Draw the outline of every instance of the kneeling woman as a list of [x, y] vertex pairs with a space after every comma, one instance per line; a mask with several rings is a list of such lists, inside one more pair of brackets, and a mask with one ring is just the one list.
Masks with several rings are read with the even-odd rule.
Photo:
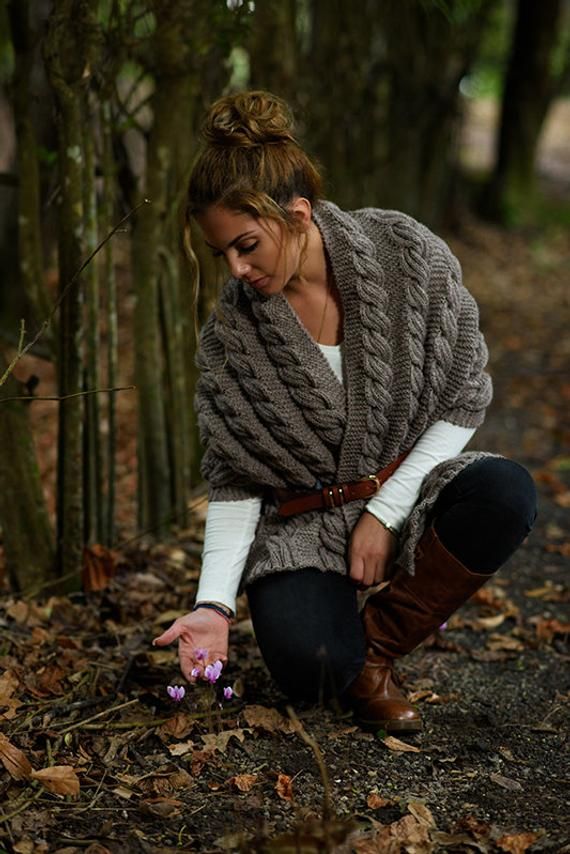
[[[462, 450], [482, 421], [492, 393], [476, 304], [462, 284], [459, 264], [443, 241], [403, 213], [367, 208], [348, 213], [323, 198], [319, 172], [295, 139], [288, 106], [267, 92], [249, 92], [225, 97], [212, 106], [205, 125], [205, 146], [194, 168], [188, 190], [188, 218], [195, 217], [214, 255], [224, 258], [230, 274], [215, 309], [202, 330], [198, 357], [201, 373], [195, 402], [204, 451], [202, 470], [210, 489], [201, 577], [194, 610], [178, 620], [154, 642], [161, 645], [178, 639], [182, 673], [194, 682], [195, 649], [207, 648], [211, 660], [227, 661], [229, 628], [240, 584], [247, 592], [256, 638], [271, 674], [289, 697], [322, 700], [333, 695], [350, 700], [361, 723], [394, 731], [420, 730], [420, 716], [398, 687], [393, 662], [419, 645], [493, 574], [528, 535], [536, 515], [534, 483], [524, 468], [497, 455]], [[357, 591], [390, 582], [370, 596], [359, 614]]]

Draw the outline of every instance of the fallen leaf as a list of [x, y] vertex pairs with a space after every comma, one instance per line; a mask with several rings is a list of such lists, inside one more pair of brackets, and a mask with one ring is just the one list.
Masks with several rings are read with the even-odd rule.
[[421, 752], [420, 748], [402, 741], [392, 736], [387, 736], [382, 739], [382, 741], [390, 750], [398, 752], [413, 752], [417, 753]]
[[534, 832], [527, 832], [515, 834], [506, 835], [496, 840], [496, 845], [502, 850], [511, 854], [525, 854], [529, 847], [533, 845], [535, 841], [539, 838], [539, 834]]
[[493, 633], [489, 637], [486, 644], [489, 649], [494, 650], [501, 650], [519, 652], [524, 650], [524, 644], [517, 639], [510, 636], [497, 633]]
[[570, 541], [567, 541], [561, 544], [548, 544], [544, 547], [547, 552], [552, 553], [559, 554], [565, 557], [570, 557]]
[[53, 766], [37, 771], [32, 770], [31, 777], [37, 780], [49, 791], [53, 794], [79, 796], [80, 786], [79, 779], [73, 767], [69, 766]]
[[432, 814], [428, 807], [419, 802], [412, 801], [407, 804], [408, 811], [422, 824], [426, 825], [428, 827], [435, 827], [435, 822]]
[[496, 628], [504, 622], [505, 618], [505, 614], [501, 613], [493, 616], [485, 617], [480, 617], [475, 620], [475, 626], [485, 629], [491, 629]]
[[120, 797], [128, 800], [135, 795], [135, 792], [125, 786], [120, 785], [112, 789], [113, 793]]
[[23, 752], [16, 747], [2, 734], [0, 734], [0, 760], [12, 778], [17, 780], [28, 779], [32, 776], [33, 769], [29, 761]]
[[291, 733], [295, 731], [294, 726], [292, 721], [280, 714], [278, 710], [258, 705], [248, 705], [243, 711], [243, 715], [249, 726], [261, 729], [272, 733], [278, 731], [286, 733]]
[[279, 773], [275, 786], [275, 790], [280, 798], [287, 801], [291, 802], [293, 797], [292, 786], [292, 778], [282, 773]]
[[542, 617], [534, 617], [529, 620], [530, 624], [534, 624], [536, 633], [538, 640], [542, 641], [551, 642], [555, 635], [560, 634], [565, 635], [570, 633], [570, 623], [562, 623], [556, 619], [546, 619]]
[[522, 791], [523, 789], [522, 785], [517, 781], [511, 779], [497, 773], [491, 773], [490, 778], [493, 782], [505, 789], [512, 791]]
[[233, 786], [242, 792], [249, 792], [258, 779], [258, 774], [241, 774], [233, 776], [228, 779], [227, 783]]
[[187, 737], [196, 725], [197, 721], [190, 715], [183, 712], [177, 712], [175, 715], [159, 727], [156, 732], [162, 738], [174, 737], [179, 739]]
[[202, 739], [207, 750], [216, 750], [220, 752], [225, 753], [229, 742], [231, 738], [237, 738], [240, 742], [244, 741], [246, 730], [244, 729], [235, 729], [231, 730], [223, 731], [217, 734], [213, 733], [202, 735]]
[[100, 544], [94, 544], [91, 546], [85, 546], [83, 550], [82, 573], [82, 584], [84, 592], [91, 592], [103, 590], [108, 586], [111, 579], [116, 575], [117, 559], [116, 553]]
[[393, 804], [394, 802], [392, 800], [382, 797], [376, 792], [371, 792], [368, 796], [366, 801], [367, 805], [370, 809], [379, 809]]
[[554, 498], [554, 502], [561, 507], [566, 509], [570, 508], [570, 490], [557, 494]]
[[0, 678], [0, 707], [6, 707], [6, 711], [0, 714], [0, 720], [4, 719], [7, 720], [13, 719], [16, 715], [18, 707], [21, 705], [21, 701], [15, 699], [13, 695], [19, 684], [19, 680], [15, 673], [10, 670], [6, 670]]
[[168, 745], [168, 749], [169, 753], [173, 756], [182, 756], [194, 750], [195, 746], [194, 741], [186, 741], [188, 742], [179, 743], [171, 745]]
[[160, 818], [173, 817], [180, 814], [180, 809], [183, 805], [183, 801], [164, 797], [157, 797], [140, 802], [142, 807], [151, 814]]

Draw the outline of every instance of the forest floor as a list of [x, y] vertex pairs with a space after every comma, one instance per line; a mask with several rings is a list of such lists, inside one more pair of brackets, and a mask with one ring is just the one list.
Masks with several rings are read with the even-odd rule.
[[[180, 683], [174, 650], [154, 650], [149, 641], [190, 603], [196, 586], [205, 499], [197, 493], [190, 527], [172, 544], [123, 548], [118, 574], [106, 591], [31, 601], [6, 596], [0, 615], [0, 721], [1, 786], [0, 849], [21, 854], [198, 851], [361, 852], [570, 852], [568, 733], [570, 710], [567, 571], [570, 546], [567, 511], [570, 505], [568, 281], [570, 250], [566, 229], [507, 234], [471, 220], [451, 242], [464, 267], [467, 283], [478, 299], [490, 350], [496, 397], [473, 445], [513, 457], [531, 468], [540, 492], [540, 514], [533, 534], [493, 581], [450, 620], [448, 629], [402, 662], [405, 686], [423, 710], [424, 732], [398, 741], [358, 729], [350, 718], [331, 709], [295, 707], [304, 733], [318, 745], [326, 769], [288, 716], [286, 700], [272, 683], [258, 652], [244, 601], [231, 634], [232, 656], [223, 680], [239, 694], [208, 720], [208, 695], [194, 688], [178, 706], [167, 696], [166, 685]], [[323, 819], [325, 780], [329, 799], [328, 815]]]
[[[119, 571], [105, 591], [30, 600], [9, 596], [5, 583], [0, 619], [0, 851], [28, 854], [118, 854], [124, 852], [354, 852], [360, 854], [451, 852], [570, 852], [568, 724], [570, 717], [570, 664], [567, 572], [570, 555], [570, 366], [569, 305], [570, 241], [567, 223], [509, 234], [467, 218], [458, 234], [447, 236], [463, 265], [466, 283], [477, 298], [490, 350], [495, 399], [471, 446], [502, 453], [528, 466], [539, 488], [539, 518], [529, 540], [488, 585], [449, 621], [449, 627], [401, 662], [405, 686], [423, 711], [424, 731], [398, 740], [362, 730], [337, 710], [296, 705], [299, 725], [288, 715], [286, 699], [272, 683], [258, 651], [244, 600], [231, 633], [231, 658], [222, 682], [233, 686], [237, 695], [210, 714], [207, 691], [192, 687], [179, 705], [167, 696], [166, 685], [181, 683], [174, 649], [153, 649], [150, 640], [192, 602], [197, 580], [205, 500], [197, 491], [189, 525], [174, 542], [160, 545], [133, 543], [118, 550]], [[134, 409], [125, 396], [120, 465], [120, 520], [131, 517], [133, 501]], [[38, 445], [47, 493], [52, 494], [55, 425], [51, 410], [37, 406]], [[41, 375], [43, 393], [50, 393], [46, 367], [37, 360], [27, 368]]]

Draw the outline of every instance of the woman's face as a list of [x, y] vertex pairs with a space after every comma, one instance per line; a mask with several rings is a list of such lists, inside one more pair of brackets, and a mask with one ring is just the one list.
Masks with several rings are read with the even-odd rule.
[[223, 257], [232, 276], [245, 281], [248, 285], [266, 295], [273, 295], [281, 292], [298, 271], [302, 243], [301, 236], [289, 234], [277, 221], [267, 218], [255, 218], [248, 214], [235, 212], [221, 206], [212, 206], [196, 218], [214, 257]]

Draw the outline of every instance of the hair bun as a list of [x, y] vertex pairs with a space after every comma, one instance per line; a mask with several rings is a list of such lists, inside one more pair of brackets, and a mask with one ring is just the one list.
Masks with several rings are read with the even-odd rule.
[[252, 147], [280, 143], [295, 142], [293, 118], [288, 105], [280, 98], [270, 93], [259, 90], [238, 93], [223, 97], [215, 102], [210, 109], [203, 130], [203, 136], [208, 144], [216, 146], [233, 147], [233, 146]]

